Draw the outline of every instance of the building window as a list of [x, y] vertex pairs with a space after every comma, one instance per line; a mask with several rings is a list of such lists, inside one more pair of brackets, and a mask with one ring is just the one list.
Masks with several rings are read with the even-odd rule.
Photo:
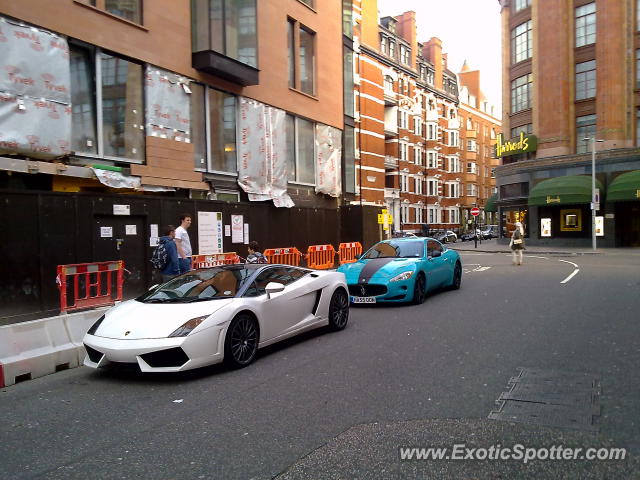
[[430, 196], [437, 196], [438, 194], [438, 180], [436, 179], [428, 179], [427, 182], [427, 195]]
[[595, 97], [596, 93], [596, 60], [576, 64], [576, 84], [575, 88], [576, 96], [576, 100], [580, 100]]
[[526, 8], [530, 7], [531, 3], [531, 0], [515, 0], [513, 3], [513, 12], [517, 12]]
[[354, 52], [345, 46], [343, 48], [344, 92], [344, 114], [350, 117], [354, 117], [355, 113], [354, 90], [354, 81], [353, 60]]
[[380, 35], [380, 51], [385, 54], [388, 54], [387, 43], [387, 39], [384, 35]]
[[423, 182], [421, 177], [417, 177], [416, 179], [415, 177], [415, 193], [421, 195], [422, 195], [423, 191]]
[[356, 177], [355, 168], [355, 128], [350, 126], [346, 125], [344, 127], [344, 142], [343, 153], [344, 163], [345, 193], [355, 193], [355, 181]]
[[415, 223], [418, 224], [422, 224], [423, 222], [423, 207], [419, 206], [417, 207], [415, 207]]
[[476, 141], [472, 139], [468, 139], [467, 142], [467, 151], [474, 152], [476, 151]]
[[405, 143], [400, 142], [402, 143], [399, 143], [399, 159], [403, 161], [407, 161], [408, 159], [408, 145]]
[[418, 165], [422, 165], [422, 151], [421, 147], [414, 146], [414, 163]]
[[191, 142], [194, 147], [194, 169], [201, 171], [206, 171], [207, 167], [207, 154], [206, 103], [205, 99], [206, 91], [206, 86], [192, 82], [188, 85], [191, 91], [190, 99], [191, 119]]
[[449, 158], [448, 156], [448, 170], [446, 170], [450, 173], [459, 173], [460, 171], [460, 165], [459, 158], [454, 156], [450, 156]]
[[403, 64], [408, 65], [410, 64], [410, 49], [403, 45], [400, 45], [400, 59]]
[[143, 69], [141, 65], [104, 53], [100, 54], [102, 98], [102, 123], [104, 156], [144, 160], [144, 131], [139, 128], [144, 125], [143, 106]]
[[70, 50], [70, 69], [72, 113], [72, 150], [76, 152], [97, 153], [96, 113], [94, 61], [95, 51], [71, 45]]
[[408, 176], [405, 174], [401, 174], [400, 177], [400, 191], [404, 193], [408, 192]]
[[477, 174], [477, 164], [474, 162], [467, 162], [467, 173], [473, 174]]
[[257, 27], [256, 0], [197, 0], [192, 3], [192, 39], [194, 51], [212, 50], [257, 69]]
[[596, 3], [595, 2], [575, 8], [576, 17], [575, 24], [576, 47], [592, 44], [596, 42]]
[[437, 168], [437, 159], [436, 152], [434, 151], [427, 151], [427, 168], [431, 168], [433, 169]]
[[287, 114], [286, 121], [287, 151], [293, 153], [288, 156], [289, 181], [307, 184], [315, 184], [315, 174], [314, 163], [315, 151], [314, 124], [310, 121], [295, 117]]
[[496, 132], [494, 128], [491, 128], [490, 133], [490, 138], [492, 139], [496, 139]]
[[474, 197], [478, 196], [477, 195], [477, 186], [476, 184], [468, 183], [467, 186], [467, 196]]
[[636, 51], [636, 89], [640, 89], [640, 49], [639, 49], [637, 50]]
[[314, 6], [314, 0], [299, 0], [303, 3], [313, 8]]
[[391, 41], [389, 41], [389, 55], [390, 57], [395, 59], [396, 53], [396, 46], [395, 42]]
[[436, 140], [437, 131], [437, 127], [435, 123], [427, 123], [427, 140]]
[[342, 0], [343, 10], [343, 35], [350, 39], [353, 39], [353, 0]]
[[407, 205], [402, 205], [401, 208], [401, 223], [409, 223], [409, 206]]
[[288, 19], [288, 44], [289, 66], [289, 86], [310, 95], [315, 95], [315, 32], [301, 25], [293, 19]]
[[521, 132], [522, 132], [526, 135], [528, 135], [532, 133], [532, 124], [526, 124], [524, 125], [518, 126], [511, 129], [511, 137], [509, 138], [514, 138], [519, 137]]
[[399, 113], [399, 128], [407, 130], [409, 127], [409, 116], [408, 112], [400, 110]]
[[526, 22], [515, 27], [511, 32], [511, 60], [513, 65], [532, 57], [532, 39], [531, 20]]
[[236, 96], [212, 88], [208, 88], [209, 126], [209, 136], [211, 157], [210, 162], [210, 169], [214, 171], [233, 173], [237, 171], [236, 142], [236, 125], [235, 121], [236, 101]]
[[531, 91], [532, 75], [528, 74], [515, 79], [511, 83], [511, 114], [531, 108]]
[[589, 141], [585, 141], [584, 138], [595, 136], [596, 130], [596, 115], [587, 115], [585, 116], [576, 117], [576, 153], [587, 153], [589, 150]]
[[385, 92], [389, 93], [393, 93], [393, 79], [392, 77], [387, 75], [384, 79], [384, 88]]
[[142, 24], [142, 0], [89, 0], [90, 5], [135, 23]]

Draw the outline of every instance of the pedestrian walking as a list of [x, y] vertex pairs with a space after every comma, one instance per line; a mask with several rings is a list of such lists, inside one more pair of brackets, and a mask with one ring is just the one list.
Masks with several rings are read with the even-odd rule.
[[524, 238], [524, 231], [523, 226], [521, 222], [516, 222], [514, 231], [512, 233], [510, 244], [510, 248], [512, 249], [513, 259], [513, 265], [522, 265], [523, 257], [523, 250], [525, 249]]
[[261, 264], [265, 264], [269, 263], [267, 259], [260, 251], [259, 244], [255, 241], [251, 241], [248, 246], [248, 251], [249, 255], [246, 259], [246, 263]]
[[[154, 254], [154, 258], [158, 258], [157, 262], [153, 260], [151, 262], [160, 267], [160, 271], [163, 283], [169, 281], [180, 273], [179, 264], [179, 259], [177, 250], [177, 246], [174, 240], [175, 236], [175, 227], [172, 225], [168, 225], [164, 231], [165, 235], [161, 237], [158, 242], [158, 246]], [[162, 267], [162, 263], [164, 263], [164, 267]]]
[[180, 226], [175, 231], [175, 241], [177, 248], [179, 259], [180, 273], [184, 273], [191, 270], [191, 262], [192, 250], [189, 237], [187, 230], [190, 226], [192, 221], [190, 214], [184, 214], [180, 216]]

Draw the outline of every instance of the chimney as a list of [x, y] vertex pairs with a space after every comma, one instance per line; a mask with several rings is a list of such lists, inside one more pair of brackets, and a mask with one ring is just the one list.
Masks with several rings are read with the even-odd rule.
[[408, 11], [394, 18], [398, 21], [397, 30], [398, 35], [409, 43], [411, 49], [410, 58], [410, 67], [416, 70], [417, 66], [416, 60], [418, 44], [417, 40], [416, 13], [413, 11]]

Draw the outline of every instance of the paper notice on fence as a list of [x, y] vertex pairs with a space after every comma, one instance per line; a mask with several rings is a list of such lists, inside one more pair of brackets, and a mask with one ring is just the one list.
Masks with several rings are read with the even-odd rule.
[[221, 216], [221, 212], [198, 212], [198, 236], [199, 254], [206, 255], [222, 253]]
[[243, 219], [243, 215], [231, 215], [231, 223], [232, 239], [232, 243], [244, 243]]

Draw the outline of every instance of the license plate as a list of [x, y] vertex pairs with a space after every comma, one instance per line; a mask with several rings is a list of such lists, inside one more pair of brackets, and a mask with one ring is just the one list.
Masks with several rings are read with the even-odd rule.
[[351, 302], [354, 303], [376, 303], [376, 298], [374, 297], [356, 297], [352, 296], [351, 298]]

